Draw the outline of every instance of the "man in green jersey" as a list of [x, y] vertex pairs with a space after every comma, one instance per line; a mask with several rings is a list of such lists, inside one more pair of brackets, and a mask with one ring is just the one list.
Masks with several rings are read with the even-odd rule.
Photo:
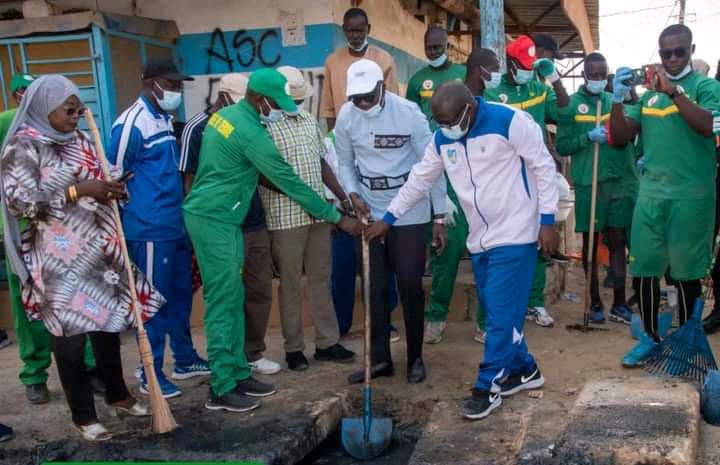
[[[558, 108], [565, 108], [569, 103], [570, 99], [550, 58], [537, 58], [533, 41], [528, 35], [522, 35], [507, 45], [507, 60], [508, 72], [504, 74], [500, 83], [495, 89], [486, 89], [485, 96], [488, 101], [499, 102], [521, 109], [530, 114], [542, 130], [545, 141], [547, 141], [546, 120], [556, 121], [558, 117]], [[530, 299], [528, 303], [528, 318], [534, 320], [538, 325], [546, 327], [553, 326], [554, 321], [545, 308], [545, 291], [547, 259], [539, 254], [537, 262]]]
[[[590, 274], [591, 284], [591, 307], [589, 313], [590, 323], [605, 323], [604, 308], [599, 291], [597, 258], [598, 234], [606, 230], [610, 254], [610, 263], [612, 268], [614, 299], [609, 315], [609, 320], [631, 324], [632, 313], [627, 305], [625, 293], [626, 247], [626, 229], [630, 226], [635, 199], [632, 191], [636, 189], [637, 179], [632, 176], [635, 172], [634, 168], [635, 148], [631, 142], [619, 148], [610, 143], [605, 126], [609, 119], [612, 103], [610, 94], [604, 91], [607, 84], [608, 68], [606, 60], [600, 53], [591, 53], [585, 57], [583, 72], [585, 83], [571, 98], [569, 105], [559, 112], [556, 146], [559, 155], [572, 157], [571, 174], [575, 189], [575, 231], [583, 234], [583, 264], [587, 274], [594, 146], [599, 144], [599, 156], [596, 210], [594, 221], [595, 232], [593, 252], [593, 266]], [[596, 114], [598, 102], [600, 106], [600, 115]], [[599, 117], [600, 126], [596, 127], [596, 121]]]
[[211, 376], [209, 397], [205, 405], [207, 409], [240, 412], [252, 410], [260, 406], [256, 398], [275, 394], [275, 386], [252, 378], [244, 348], [244, 288], [242, 282], [244, 254], [242, 225], [258, 183], [260, 173], [314, 217], [335, 224], [345, 232], [358, 233], [361, 225], [356, 220], [343, 216], [297, 177], [292, 169], [283, 159], [261, 121], [275, 122], [283, 117], [283, 112], [296, 112], [297, 106], [287, 92], [287, 79], [274, 69], [259, 69], [250, 76], [245, 99], [213, 113], [204, 132], [199, 167], [190, 193], [184, 202], [185, 223], [194, 247], [204, 284], [205, 327]]
[[[440, 254], [432, 252], [429, 258], [432, 276], [432, 287], [428, 306], [426, 310], [427, 323], [424, 333], [424, 343], [435, 344], [441, 342], [456, 278], [459, 262], [465, 250], [465, 243], [467, 239], [467, 224], [458, 206], [457, 197], [452, 188], [448, 188], [448, 209], [447, 248]], [[426, 31], [424, 39], [425, 53], [430, 65], [421, 69], [410, 78], [405, 98], [416, 103], [428, 119], [432, 131], [438, 128], [433, 119], [430, 104], [435, 89], [443, 83], [452, 80], [462, 81], [466, 76], [465, 66], [451, 62], [447, 56], [448, 40], [447, 30], [439, 26], [432, 26]]]
[[684, 324], [690, 316], [694, 301], [701, 293], [701, 281], [710, 263], [714, 220], [716, 163], [712, 112], [720, 108], [720, 83], [693, 71], [690, 62], [694, 48], [691, 31], [684, 25], [677, 24], [667, 27], [661, 34], [659, 40], [661, 67], [656, 67], [650, 90], [642, 95], [639, 105], [624, 107], [622, 101], [629, 88], [632, 71], [626, 67], [618, 69], [614, 82], [613, 103], [610, 122], [611, 136], [616, 144], [629, 143], [640, 130], [645, 160], [632, 226], [630, 269], [638, 297], [646, 334], [636, 346], [622, 359], [625, 367], [637, 367], [640, 359], [658, 342], [659, 281], [668, 268], [678, 287], [680, 325]]

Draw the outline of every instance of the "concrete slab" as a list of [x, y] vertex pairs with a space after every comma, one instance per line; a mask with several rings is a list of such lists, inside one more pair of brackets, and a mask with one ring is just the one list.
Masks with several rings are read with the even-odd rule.
[[593, 464], [634, 465], [695, 465], [698, 446], [700, 416], [698, 391], [690, 384], [650, 377], [590, 381], [586, 384], [570, 413], [569, 420], [555, 454], [556, 460], [548, 463], [570, 463], [566, 461], [557, 461], [558, 456], [588, 458]]
[[479, 421], [469, 421], [461, 417], [459, 413], [465, 399], [438, 402], [410, 459], [409, 465], [514, 465], [528, 427], [529, 421], [536, 404], [543, 401], [528, 398], [526, 394], [521, 394], [504, 401], [500, 409], [495, 411], [490, 417]]

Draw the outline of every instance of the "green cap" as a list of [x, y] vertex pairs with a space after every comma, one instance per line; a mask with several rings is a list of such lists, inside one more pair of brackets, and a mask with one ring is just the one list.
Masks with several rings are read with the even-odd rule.
[[264, 68], [253, 72], [250, 76], [248, 84], [248, 89], [258, 94], [272, 99], [284, 112], [295, 112], [298, 108], [289, 94], [289, 87], [287, 83], [287, 79], [279, 72], [274, 69], [268, 68]]
[[22, 88], [27, 88], [36, 78], [30, 74], [24, 73], [26, 74], [16, 74], [12, 76], [10, 85], [10, 89], [11, 93], [13, 93]]

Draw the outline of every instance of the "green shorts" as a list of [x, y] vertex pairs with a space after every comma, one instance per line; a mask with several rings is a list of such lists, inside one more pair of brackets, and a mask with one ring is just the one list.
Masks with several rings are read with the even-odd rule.
[[[595, 223], [595, 232], [602, 232], [606, 227], [619, 228], [627, 228], [631, 226], [634, 204], [634, 199], [626, 196], [619, 179], [612, 179], [598, 183]], [[575, 185], [575, 232], [589, 232], [589, 222], [591, 206], [591, 187]]]
[[692, 280], [704, 277], [711, 261], [712, 249], [712, 237], [714, 225], [715, 199], [702, 199], [682, 200], [658, 199], [639, 196], [635, 206], [632, 227], [630, 266], [630, 273], [636, 277], [659, 277], [664, 275], [669, 267], [671, 278], [678, 280]]

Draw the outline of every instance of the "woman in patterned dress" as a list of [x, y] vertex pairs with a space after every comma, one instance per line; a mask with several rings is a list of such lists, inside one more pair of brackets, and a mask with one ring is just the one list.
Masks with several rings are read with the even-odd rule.
[[[85, 109], [79, 98], [81, 92], [71, 81], [59, 75], [48, 75], [35, 80], [27, 90], [7, 137], [0, 161], [0, 185], [3, 198], [2, 213], [5, 220], [5, 239], [8, 259], [23, 283], [23, 301], [29, 320], [42, 320], [50, 333], [60, 379], [72, 414], [73, 426], [88, 440], [107, 440], [112, 435], [97, 419], [90, 380], [84, 368], [83, 347], [86, 335], [90, 337], [97, 362], [98, 373], [107, 387], [105, 401], [112, 410], [135, 416], [148, 416], [147, 408], [140, 405], [129, 393], [123, 378], [119, 333], [134, 325], [134, 317], [118, 232], [109, 202], [127, 197], [124, 183], [104, 181], [92, 140], [76, 128]], [[149, 318], [165, 301], [150, 285], [143, 275], [136, 271], [137, 287], [144, 317]], [[18, 231], [17, 220], [20, 216], [29, 219], [29, 227], [23, 232]]]

